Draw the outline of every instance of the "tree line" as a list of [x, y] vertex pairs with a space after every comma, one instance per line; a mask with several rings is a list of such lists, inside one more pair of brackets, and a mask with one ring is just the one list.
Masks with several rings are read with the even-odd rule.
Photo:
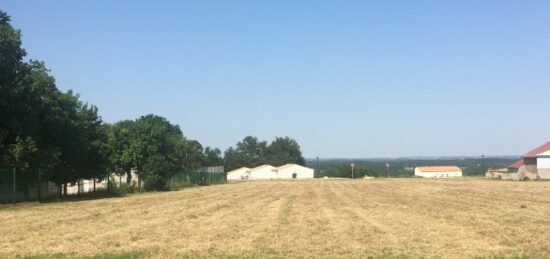
[[[96, 106], [82, 101], [79, 96], [71, 91], [63, 92], [58, 89], [54, 78], [43, 62], [34, 60], [25, 61], [26, 52], [22, 47], [21, 32], [11, 26], [9, 16], [0, 9], [0, 168], [19, 168], [18, 179], [25, 179], [25, 170], [36, 168], [45, 169], [43, 178], [62, 186], [84, 179], [104, 179], [112, 174], [127, 175], [127, 182], [131, 181], [132, 172], [137, 173], [139, 182], [143, 179], [145, 188], [159, 190], [165, 189], [167, 181], [177, 172], [197, 170], [201, 167], [225, 165], [227, 169], [243, 166], [253, 166], [263, 163], [281, 164], [289, 162], [305, 164], [297, 142], [287, 137], [277, 138], [269, 145], [264, 141], [259, 141], [254, 137], [247, 137], [234, 148], [230, 148], [222, 155], [221, 149], [202, 146], [198, 141], [189, 139], [184, 136], [179, 126], [171, 123], [163, 117], [151, 114], [132, 120], [125, 120], [112, 124], [103, 122]], [[31, 182], [38, 179], [26, 179]]]
[[[338, 177], [351, 178], [351, 163], [355, 163], [354, 173], [354, 177], [372, 176], [379, 177], [410, 177], [414, 176], [414, 168], [418, 166], [456, 165], [462, 169], [464, 176], [484, 176], [487, 169], [492, 168], [503, 168], [519, 159], [512, 157], [483, 157], [479, 157], [435, 158], [420, 158], [416, 159], [412, 158], [382, 159], [321, 159], [317, 161], [313, 159], [306, 161], [306, 164], [317, 169], [316, 177]], [[390, 167], [386, 167], [387, 163]]]
[[353, 173], [351, 168], [350, 163], [338, 163], [318, 171], [316, 177], [323, 177], [328, 176], [326, 177], [349, 178], [362, 178], [366, 176], [376, 177], [380, 177], [379, 171], [371, 167], [366, 166], [357, 164], [353, 169]]
[[259, 141], [256, 137], [248, 136], [236, 144], [236, 147], [230, 147], [224, 152], [225, 166], [227, 170], [231, 170], [245, 166], [248, 167], [255, 167], [264, 164], [269, 164], [275, 166], [279, 166], [288, 163], [293, 163], [301, 165], [305, 165], [305, 160], [301, 152], [299, 144], [295, 140], [288, 137], [277, 137], [269, 144], [265, 141]]

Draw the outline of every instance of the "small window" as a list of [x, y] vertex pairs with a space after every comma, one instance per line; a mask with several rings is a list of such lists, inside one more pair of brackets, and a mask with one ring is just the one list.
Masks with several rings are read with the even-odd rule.
[[524, 164], [529, 165], [537, 165], [537, 158], [535, 157], [527, 157], [529, 158], [524, 158]]

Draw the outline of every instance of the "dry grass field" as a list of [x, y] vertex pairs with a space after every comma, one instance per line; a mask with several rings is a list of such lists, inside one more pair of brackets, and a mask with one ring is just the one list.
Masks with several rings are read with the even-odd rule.
[[512, 182], [477, 179], [439, 180], [410, 179], [372, 180], [327, 180], [247, 182], [185, 189], [173, 192], [140, 194], [124, 197], [88, 201], [22, 205], [0, 209], [0, 257], [32, 256], [59, 257], [115, 256], [171, 257], [322, 257], [339, 258], [362, 257], [443, 257], [448, 258], [513, 256], [550, 257], [550, 182]]

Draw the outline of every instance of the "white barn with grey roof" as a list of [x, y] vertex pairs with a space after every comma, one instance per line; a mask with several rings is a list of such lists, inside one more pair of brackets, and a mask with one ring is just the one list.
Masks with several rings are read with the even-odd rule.
[[244, 180], [249, 179], [250, 175], [250, 171], [251, 169], [247, 167], [240, 167], [242, 168], [235, 169], [231, 171], [227, 172], [227, 180]]
[[296, 164], [287, 164], [276, 168], [277, 178], [278, 179], [310, 179], [314, 178], [314, 170], [310, 168]]

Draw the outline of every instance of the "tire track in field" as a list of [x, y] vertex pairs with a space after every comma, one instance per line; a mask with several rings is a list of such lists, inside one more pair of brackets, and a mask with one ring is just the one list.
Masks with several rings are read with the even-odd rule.
[[[447, 247], [453, 247], [456, 254], [464, 254], [463, 249], [485, 249], [494, 239], [489, 239], [476, 233], [476, 228], [468, 224], [462, 224], [458, 222], [442, 219], [437, 211], [438, 206], [437, 203], [430, 199], [419, 199], [420, 201], [408, 203], [403, 201], [409, 200], [403, 198], [414, 194], [407, 189], [401, 188], [400, 192], [394, 189], [390, 194], [388, 191], [382, 192], [377, 203], [393, 204], [395, 206], [389, 206], [384, 213], [393, 215], [399, 225], [385, 219], [380, 219], [387, 225], [396, 229], [394, 230], [403, 232], [404, 225], [408, 228], [410, 232], [416, 233], [417, 237], [413, 237], [416, 242], [411, 243], [409, 240], [401, 240], [400, 243], [423, 248], [421, 249], [422, 254], [434, 256], [439, 256], [439, 251], [445, 249], [449, 252], [454, 250]], [[436, 208], [434, 209], [425, 210], [428, 208]], [[444, 203], [440, 205], [449, 205]], [[405, 214], [408, 210], [409, 214]]]
[[[245, 251], [252, 251], [255, 249], [262, 249], [266, 242], [257, 241], [270, 233], [268, 223], [272, 217], [274, 209], [281, 202], [279, 198], [273, 194], [277, 189], [276, 185], [260, 183], [254, 183], [256, 188], [240, 194], [241, 199], [237, 202], [229, 198], [224, 203], [229, 205], [221, 210], [212, 211], [213, 215], [205, 220], [196, 220], [200, 222], [200, 227], [196, 232], [201, 232], [201, 236], [195, 236], [191, 238], [191, 245], [187, 245], [184, 249], [179, 249], [177, 253], [185, 253], [191, 251], [198, 253], [204, 249], [204, 245], [208, 243], [209, 254], [203, 254], [207, 256], [211, 253], [239, 253]], [[227, 241], [223, 243], [215, 242], [219, 239]], [[256, 230], [252, 233], [248, 230], [252, 228]]]
[[[308, 256], [310, 248], [317, 248], [316, 244], [319, 243], [319, 229], [318, 215], [319, 209], [315, 204], [317, 195], [316, 187], [313, 183], [305, 188], [302, 181], [286, 181], [286, 192], [285, 203], [279, 209], [276, 230], [277, 233], [273, 248], [274, 249], [284, 254], [292, 254], [298, 256]], [[303, 227], [308, 225], [308, 229]], [[302, 229], [299, 231], [295, 230]]]
[[[238, 230], [241, 229], [239, 225], [248, 223], [239, 217], [230, 217], [239, 214], [244, 211], [257, 210], [265, 203], [273, 199], [269, 194], [275, 186], [267, 186], [266, 189], [258, 188], [249, 188], [243, 189], [233, 192], [223, 192], [221, 197], [215, 196], [214, 199], [196, 201], [197, 205], [195, 210], [189, 211], [181, 217], [184, 224], [178, 223], [173, 225], [180, 226], [180, 229], [174, 229], [168, 233], [173, 237], [175, 236], [182, 239], [190, 238], [198, 243], [202, 242], [211, 243], [214, 248], [216, 245], [213, 241], [220, 238], [238, 238]], [[233, 199], [236, 195], [245, 202], [236, 202]], [[170, 220], [167, 220], [163, 223], [170, 224]], [[250, 204], [249, 200], [257, 200]], [[226, 231], [231, 228], [235, 231]], [[225, 222], [221, 226], [220, 222]]]
[[[123, 198], [41, 205], [12, 211], [0, 211], [0, 219], [18, 217], [11, 225], [3, 224], [0, 231], [13, 230], [13, 236], [0, 235], [0, 257], [52, 253], [72, 253], [76, 256], [94, 255], [99, 251], [114, 253], [133, 251], [153, 251], [152, 256], [164, 257], [261, 256], [288, 257], [296, 258], [313, 257], [353, 258], [386, 255], [396, 255], [455, 258], [522, 254], [542, 258], [550, 253], [550, 220], [543, 217], [550, 213], [550, 183], [493, 182], [476, 180], [373, 179], [368, 181], [351, 180], [271, 181], [193, 188], [175, 192], [132, 195]], [[515, 201], [527, 206], [523, 209]], [[506, 225], [502, 222], [517, 223]]]

